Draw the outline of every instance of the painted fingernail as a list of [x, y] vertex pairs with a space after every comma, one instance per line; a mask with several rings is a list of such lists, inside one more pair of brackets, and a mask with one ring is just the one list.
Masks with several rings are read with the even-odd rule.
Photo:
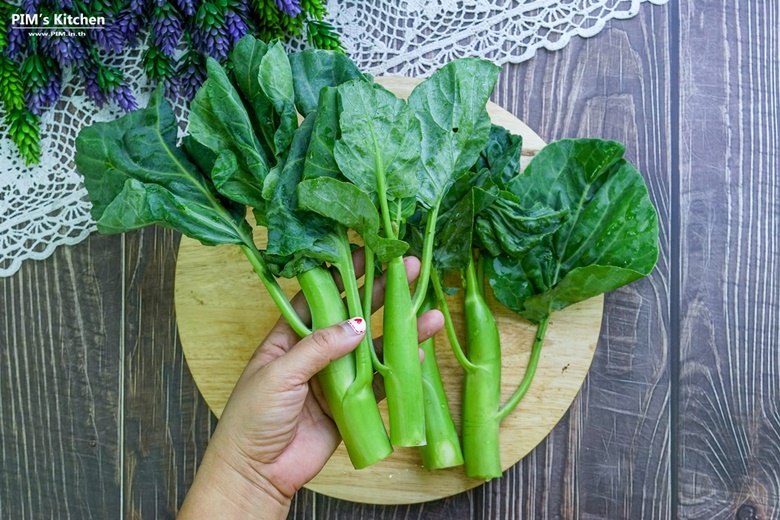
[[360, 317], [356, 317], [348, 320], [345, 322], [349, 325], [356, 335], [361, 335], [365, 334], [366, 330], [366, 323], [364, 319]]

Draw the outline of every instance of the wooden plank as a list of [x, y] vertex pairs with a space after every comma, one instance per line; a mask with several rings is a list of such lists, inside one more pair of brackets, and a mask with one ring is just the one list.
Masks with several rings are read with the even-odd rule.
[[776, 2], [725, 2], [686, 0], [680, 2], [680, 113], [681, 301], [681, 351], [679, 441], [679, 517], [697, 519], [726, 518], [780, 518], [780, 401], [778, 333], [780, 326], [780, 104], [780, 5]]
[[177, 335], [173, 304], [174, 265], [179, 236], [171, 231], [155, 227], [126, 235], [124, 254], [126, 294], [124, 313], [125, 333], [123, 422], [124, 442], [124, 517], [142, 519], [174, 517], [191, 483], [215, 423], [193, 382], [183, 357]]
[[119, 416], [121, 280], [120, 237], [92, 237], [76, 247], [61, 247], [46, 261], [27, 261], [13, 277], [0, 279], [0, 518], [119, 518], [121, 514], [120, 491]]
[[592, 39], [572, 41], [565, 49], [552, 53], [542, 52], [525, 64], [509, 67], [501, 77], [496, 101], [523, 119], [546, 140], [587, 136], [614, 139], [627, 144], [627, 156], [643, 174], [658, 210], [661, 227], [661, 258], [651, 277], [607, 295], [601, 339], [591, 370], [578, 400], [546, 441], [501, 479], [476, 489], [474, 501], [479, 506], [475, 518], [606, 518], [657, 519], [670, 518], [670, 407], [669, 314], [671, 215], [670, 23], [670, 8], [645, 6], [634, 19], [612, 23]]

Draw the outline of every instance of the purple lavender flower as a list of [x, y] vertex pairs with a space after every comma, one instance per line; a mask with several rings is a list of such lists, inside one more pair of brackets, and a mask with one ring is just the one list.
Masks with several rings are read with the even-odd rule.
[[7, 40], [6, 53], [8, 57], [15, 58], [26, 45], [28, 39], [27, 32], [19, 29], [11, 29], [9, 25], [9, 29], [7, 33]]
[[115, 20], [111, 20], [104, 26], [90, 31], [91, 38], [95, 43], [99, 45], [107, 52], [112, 52], [119, 54], [124, 50], [126, 39], [119, 24]]
[[26, 104], [29, 111], [36, 115], [40, 116], [44, 108], [51, 106], [58, 100], [61, 92], [61, 78], [58, 76], [52, 76], [47, 84], [40, 87], [36, 87], [32, 88], [26, 92]]
[[108, 97], [118, 104], [124, 111], [129, 112], [138, 108], [135, 98], [129, 88], [125, 85], [117, 85], [107, 93]]
[[188, 100], [192, 100], [198, 90], [206, 79], [206, 74], [204, 73], [205, 65], [202, 58], [195, 51], [190, 51], [182, 62], [182, 64], [177, 72], [179, 80], [179, 93]]
[[85, 91], [88, 97], [92, 99], [98, 107], [102, 107], [108, 100], [102, 90], [101, 90], [98, 78], [99, 71], [98, 66], [90, 66], [92, 67], [85, 68], [81, 71], [84, 78]]
[[42, 0], [24, 0], [22, 3], [22, 7], [25, 13], [32, 14], [36, 13], [38, 7]]
[[233, 11], [228, 9], [225, 15], [225, 26], [228, 39], [233, 47], [248, 31], [248, 27], [240, 15]]
[[148, 0], [130, 0], [128, 7], [130, 11], [136, 14], [142, 14], [145, 8], [148, 3]]
[[195, 0], [175, 0], [173, 2], [180, 12], [189, 17], [195, 14], [196, 10], [195, 4]]
[[114, 25], [125, 41], [128, 45], [133, 46], [137, 45], [136, 36], [140, 29], [140, 17], [135, 13], [129, 10], [122, 10], [117, 17]]
[[41, 46], [46, 54], [52, 58], [62, 67], [68, 67], [76, 64], [86, 58], [88, 54], [83, 42], [79, 39], [65, 35], [60, 36], [54, 35], [41, 40]]
[[250, 9], [248, 0], [228, 0], [228, 9], [233, 11], [244, 19], [247, 19], [250, 14], [249, 8]]
[[56, 0], [56, 4], [59, 10], [67, 9], [71, 9], [73, 6], [72, 0]]
[[300, 0], [273, 0], [279, 9], [290, 17], [294, 17], [298, 15], [303, 10], [300, 4]]
[[25, 88], [25, 99], [28, 110], [36, 115], [41, 115], [43, 109], [54, 104], [60, 96], [61, 88], [61, 71], [51, 59], [32, 53], [24, 62], [22, 68], [23, 79]]
[[227, 58], [230, 47], [230, 41], [226, 33], [224, 10], [213, 3], [208, 1], [204, 1], [198, 10], [195, 21], [195, 28], [193, 34], [193, 46], [202, 54], [209, 55], [219, 61], [223, 61]]
[[183, 28], [182, 23], [175, 9], [171, 3], [165, 3], [164, 7], [158, 7], [155, 11], [153, 17], [152, 30], [155, 45], [166, 55], [172, 56], [181, 37]]

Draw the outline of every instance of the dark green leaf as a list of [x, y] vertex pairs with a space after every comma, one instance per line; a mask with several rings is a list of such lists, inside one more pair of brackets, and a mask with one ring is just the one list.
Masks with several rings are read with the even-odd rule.
[[299, 112], [305, 116], [317, 109], [320, 90], [324, 87], [334, 87], [346, 82], [353, 80], [371, 81], [370, 77], [360, 72], [357, 67], [346, 55], [337, 52], [321, 50], [306, 50], [301, 52], [290, 54], [289, 59], [293, 73], [296, 105]]
[[451, 208], [439, 218], [440, 224], [436, 234], [434, 249], [434, 263], [437, 269], [446, 272], [458, 270], [465, 270], [472, 256], [474, 221], [476, 215], [495, 200], [498, 190], [493, 186], [487, 189], [473, 187]]
[[327, 177], [319, 178], [305, 181], [298, 185], [298, 191], [299, 203], [301, 207], [328, 217], [338, 222], [344, 226], [355, 230], [363, 237], [364, 241], [376, 254], [380, 261], [385, 262], [395, 257], [400, 256], [407, 250], [408, 244], [402, 241], [384, 238], [379, 235], [380, 225], [380, 216], [370, 197], [355, 185]]
[[409, 104], [414, 110], [422, 128], [422, 155], [423, 167], [420, 171], [420, 189], [416, 198], [427, 208], [435, 206], [453, 181], [473, 166], [489, 138], [491, 125], [486, 109], [486, 105], [495, 84], [500, 68], [492, 63], [474, 58], [466, 58], [450, 62], [414, 89], [409, 98]]
[[237, 43], [232, 52], [233, 72], [236, 81], [236, 85], [247, 106], [247, 111], [258, 138], [263, 146], [265, 152], [268, 157], [274, 156], [274, 135], [277, 125], [275, 119], [276, 115], [273, 104], [260, 86], [258, 79], [262, 60], [268, 50], [268, 45], [264, 42], [255, 38], [251, 35], [246, 35]]
[[487, 168], [491, 173], [491, 177], [498, 185], [503, 187], [515, 177], [519, 172], [522, 147], [522, 137], [513, 134], [501, 126], [492, 124], [488, 141], [479, 156], [475, 165], [475, 172]]
[[375, 88], [363, 81], [353, 81], [339, 86], [339, 91], [342, 109], [339, 122], [342, 137], [335, 144], [335, 155], [338, 165], [344, 176], [370, 196], [384, 196], [389, 200], [414, 196], [418, 188], [417, 172], [420, 158], [420, 125], [413, 112], [405, 102], [383, 88]]
[[569, 218], [557, 231], [519, 260], [503, 255], [486, 264], [489, 279], [498, 300], [532, 321], [540, 321], [553, 311], [604, 292], [610, 291], [648, 274], [655, 264], [658, 256], [658, 231], [657, 214], [651, 202], [643, 179], [636, 169], [622, 158], [624, 147], [619, 143], [594, 139], [562, 140], [546, 146], [533, 160], [523, 175], [515, 178], [508, 186], [524, 206], [538, 203], [569, 212]]
[[304, 167], [304, 179], [310, 179], [325, 176], [339, 179], [343, 178], [334, 155], [335, 141], [340, 138], [339, 125], [339, 119], [340, 111], [338, 89], [331, 87], [324, 87], [321, 91], [311, 140]]
[[233, 180], [225, 180], [221, 185], [229, 189], [225, 195], [238, 202], [252, 206], [262, 206], [262, 199], [257, 198], [257, 190], [247, 194], [238, 189], [230, 189], [234, 183], [240, 186], [253, 185], [262, 187], [269, 170], [268, 160], [257, 138], [242, 101], [221, 66], [214, 59], [209, 59], [207, 64], [209, 77], [196, 95], [191, 105], [189, 121], [189, 132], [192, 137], [217, 156], [224, 150], [229, 150], [235, 155], [238, 165]]
[[293, 75], [287, 55], [279, 41], [274, 41], [268, 45], [266, 54], [261, 58], [257, 79], [264, 94], [270, 101], [276, 113], [278, 123], [275, 128], [273, 141], [274, 153], [279, 164], [283, 162], [293, 137], [293, 133], [298, 124], [297, 114], [294, 103]]
[[277, 257], [276, 262], [284, 258], [288, 261], [305, 256], [318, 259], [318, 265], [324, 261], [335, 262], [338, 258], [338, 251], [327, 237], [338, 224], [329, 219], [312, 212], [299, 209], [298, 198], [296, 188], [302, 179], [305, 154], [308, 148], [315, 116], [310, 115], [295, 134], [287, 161], [282, 171], [265, 215], [268, 231], [268, 239], [267, 254]]
[[509, 192], [502, 191], [493, 203], [483, 209], [476, 219], [475, 228], [481, 242], [491, 255], [496, 256], [503, 254], [518, 258], [542, 242], [544, 238], [557, 230], [568, 217], [568, 207], [557, 211], [539, 204], [529, 209], [521, 207], [516, 196]]
[[82, 174], [93, 205], [92, 214], [101, 233], [118, 233], [157, 223], [176, 230], [208, 244], [242, 243], [249, 232], [248, 224], [243, 220], [243, 208], [220, 198], [211, 183], [175, 144], [178, 127], [171, 108], [165, 100], [162, 88], [158, 88], [151, 97], [147, 108], [136, 111], [114, 121], [94, 124], [83, 129], [76, 140], [76, 164]]

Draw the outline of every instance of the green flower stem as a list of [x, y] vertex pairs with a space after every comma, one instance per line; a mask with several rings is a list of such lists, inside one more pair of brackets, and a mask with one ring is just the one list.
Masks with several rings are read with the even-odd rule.
[[434, 238], [439, 209], [439, 203], [429, 213], [424, 234], [423, 249], [420, 274], [414, 296], [413, 306], [417, 313], [423, 305], [428, 291], [428, 285], [431, 274], [433, 255]]
[[478, 369], [475, 365], [469, 361], [462, 348], [457, 336], [443, 289], [437, 269], [433, 269], [431, 275], [431, 280], [439, 303], [439, 307], [445, 318], [445, 329], [454, 354], [458, 362], [465, 371], [472, 371]]
[[[371, 318], [373, 307], [374, 262], [374, 253], [372, 249], [367, 246], [364, 247], [365, 255], [365, 276], [363, 288], [363, 315], [366, 320], [366, 336], [372, 338]], [[369, 349], [371, 356], [374, 369], [381, 375], [386, 374], [387, 368], [378, 358], [375, 350], [373, 346]]]
[[537, 329], [537, 333], [532, 348], [531, 354], [527, 368], [522, 381], [517, 389], [507, 402], [501, 409], [498, 414], [499, 420], [503, 419], [513, 411], [522, 399], [530, 387], [539, 361], [544, 339], [549, 321], [549, 315], [539, 323]]
[[[345, 292], [348, 310], [350, 317], [362, 317], [368, 321], [364, 313], [358, 287], [348, 239], [345, 228], [341, 234], [340, 260], [335, 265], [341, 276]], [[373, 365], [371, 355], [373, 348], [373, 343], [371, 335], [367, 333], [355, 351], [357, 367], [357, 371], [354, 386], [359, 387], [371, 388], [373, 377]]]
[[260, 253], [254, 245], [250, 246], [242, 243], [240, 247], [249, 260], [260, 279], [274, 302], [280, 310], [282, 315], [298, 335], [302, 337], [309, 335], [311, 331], [296, 313], [291, 304], [273, 276], [268, 269], [265, 262]]

